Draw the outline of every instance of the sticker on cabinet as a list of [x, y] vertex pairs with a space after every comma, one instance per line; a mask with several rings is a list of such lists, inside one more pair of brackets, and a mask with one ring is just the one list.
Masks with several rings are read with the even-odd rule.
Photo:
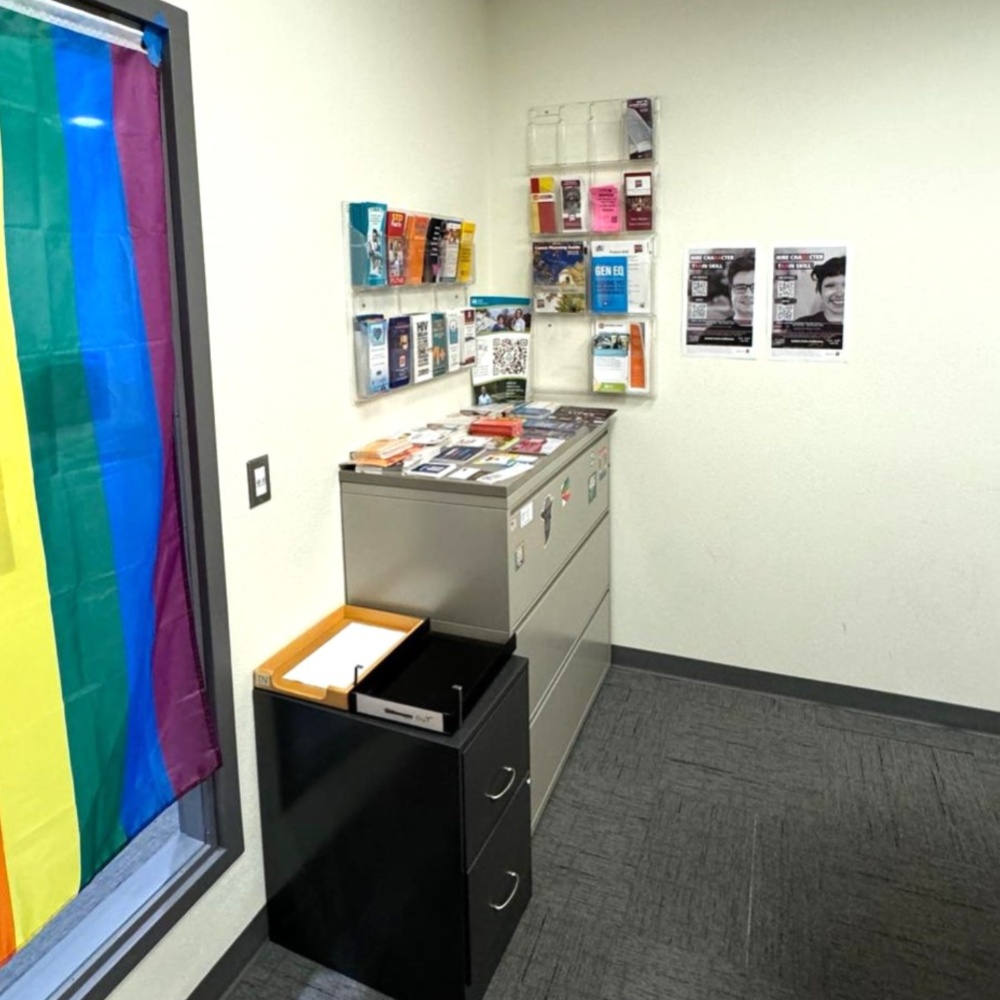
[[519, 512], [520, 518], [520, 526], [523, 528], [527, 527], [533, 520], [533, 502], [529, 502], [522, 507]]

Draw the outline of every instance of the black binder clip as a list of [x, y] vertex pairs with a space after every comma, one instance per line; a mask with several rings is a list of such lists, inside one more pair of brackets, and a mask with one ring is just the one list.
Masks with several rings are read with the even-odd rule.
[[457, 693], [457, 716], [458, 722], [456, 728], [460, 728], [464, 721], [464, 694], [463, 687], [460, 685], [456, 684], [451, 686]]

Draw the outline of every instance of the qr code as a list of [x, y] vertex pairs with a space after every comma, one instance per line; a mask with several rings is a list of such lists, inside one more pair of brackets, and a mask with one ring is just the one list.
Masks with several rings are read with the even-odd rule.
[[708, 282], [705, 280], [693, 280], [691, 283], [691, 295], [694, 297], [705, 297], [708, 293]]
[[780, 280], [776, 282], [776, 298], [793, 298], [795, 294], [795, 282]]
[[706, 320], [708, 316], [708, 310], [707, 303], [689, 303], [689, 318], [693, 320]]
[[787, 304], [776, 304], [775, 309], [775, 319], [779, 322], [792, 322], [794, 319], [794, 306]]
[[519, 338], [515, 340], [508, 338], [498, 338], [493, 345], [493, 366], [496, 376], [524, 375], [527, 370], [527, 356], [528, 350], [526, 338]]

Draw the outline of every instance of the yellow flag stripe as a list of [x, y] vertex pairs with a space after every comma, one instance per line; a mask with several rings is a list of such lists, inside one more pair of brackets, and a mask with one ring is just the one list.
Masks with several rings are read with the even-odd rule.
[[[9, 288], [5, 240], [0, 239], [0, 467], [3, 471], [3, 501], [8, 539], [7, 572], [0, 573], [0, 814], [6, 870], [17, 945], [21, 945], [78, 892], [80, 881], [80, 840], [41, 530], [36, 503], [27, 425], [17, 355]], [[4, 233], [3, 207], [0, 203], [0, 233]], [[0, 152], [0, 191], [3, 187], [2, 156]]]

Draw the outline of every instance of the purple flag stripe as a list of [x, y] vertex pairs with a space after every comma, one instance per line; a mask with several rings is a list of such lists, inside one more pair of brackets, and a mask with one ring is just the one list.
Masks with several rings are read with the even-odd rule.
[[160, 128], [159, 75], [144, 53], [115, 47], [113, 51], [113, 89], [115, 130], [151, 362], [164, 457], [162, 518], [160, 524], [154, 579], [155, 632], [153, 654], [153, 687], [158, 730], [166, 769], [176, 795], [181, 795], [213, 772], [220, 764], [218, 744], [213, 728], [196, 646], [190, 598], [186, 582], [174, 445], [173, 407], [174, 403], [175, 365], [172, 341], [172, 313], [162, 134]]

